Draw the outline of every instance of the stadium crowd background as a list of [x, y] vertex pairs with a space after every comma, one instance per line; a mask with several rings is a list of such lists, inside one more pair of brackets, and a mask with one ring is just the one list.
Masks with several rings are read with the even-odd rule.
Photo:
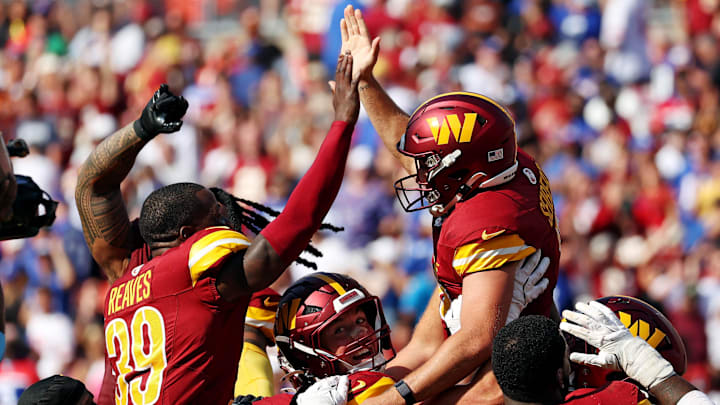
[[[516, 118], [520, 145], [536, 157], [550, 178], [562, 236], [561, 276], [554, 296], [561, 310], [577, 300], [615, 294], [638, 296], [663, 309], [685, 340], [689, 357], [688, 380], [720, 397], [720, 51], [720, 0], [365, 0], [217, 0], [175, 1], [1, 0], [0, 5], [0, 126], [4, 139], [23, 138], [31, 145], [31, 155], [14, 161], [15, 173], [30, 175], [60, 203], [55, 225], [35, 238], [0, 242], [0, 277], [5, 293], [8, 348], [0, 367], [0, 404], [13, 404], [18, 392], [38, 378], [61, 373], [83, 380], [96, 394], [102, 380], [104, 344], [102, 307], [107, 285], [85, 246], [73, 197], [78, 166], [99, 141], [136, 118], [156, 87], [165, 82], [188, 99], [190, 107], [180, 134], [158, 136], [141, 154], [123, 190], [130, 215], [138, 215], [141, 202], [155, 188], [172, 182], [195, 181], [279, 208], [309, 165], [333, 117], [329, 81], [340, 45], [339, 20], [346, 3], [362, 8], [372, 36], [381, 36], [381, 55], [374, 73], [407, 113], [434, 94], [459, 90], [480, 92], [508, 105]], [[327, 220], [346, 227], [339, 235], [318, 234], [316, 244], [325, 255], [318, 263], [321, 270], [348, 273], [382, 297], [398, 349], [404, 345], [434, 286], [430, 257], [432, 250], [429, 213], [405, 214], [395, 202], [392, 182], [400, 176], [399, 168], [383, 148], [366, 116], [361, 114], [343, 186]], [[308, 269], [295, 267], [275, 284], [279, 291]]]

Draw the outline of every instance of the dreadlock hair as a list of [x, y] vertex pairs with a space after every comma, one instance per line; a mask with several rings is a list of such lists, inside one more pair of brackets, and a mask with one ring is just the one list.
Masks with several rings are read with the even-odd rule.
[[554, 400], [552, 396], [558, 385], [557, 378], [557, 370], [563, 367], [566, 345], [556, 323], [546, 317], [538, 315], [528, 315], [516, 319], [501, 329], [493, 341], [491, 362], [498, 384], [506, 396], [516, 401], [550, 403]]
[[[280, 212], [259, 203], [237, 197], [217, 187], [210, 188], [210, 190], [215, 196], [217, 200], [227, 208], [227, 218], [232, 229], [240, 231], [243, 225], [249, 230], [255, 234], [259, 234], [271, 221], [262, 214], [268, 215], [274, 218], [278, 216]], [[314, 262], [298, 257], [294, 261], [312, 269], [317, 270], [317, 266]], [[310, 243], [304, 250], [314, 257], [322, 257], [322, 253]], [[328, 223], [322, 223], [320, 229], [329, 230], [333, 232], [339, 232], [345, 229], [342, 227], [338, 227]]]
[[178, 237], [178, 233], [181, 226], [192, 224], [196, 218], [204, 214], [201, 201], [196, 197], [196, 193], [206, 187], [193, 183], [174, 183], [153, 191], [145, 200], [142, 207], [139, 222], [139, 227], [142, 238], [150, 245], [155, 242], [171, 241]]

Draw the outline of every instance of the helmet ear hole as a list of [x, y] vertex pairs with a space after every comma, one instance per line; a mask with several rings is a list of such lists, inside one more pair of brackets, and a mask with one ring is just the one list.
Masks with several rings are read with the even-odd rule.
[[469, 169], [464, 168], [464, 169], [459, 170], [452, 172], [447, 176], [456, 181], [461, 181], [465, 179], [469, 173]]

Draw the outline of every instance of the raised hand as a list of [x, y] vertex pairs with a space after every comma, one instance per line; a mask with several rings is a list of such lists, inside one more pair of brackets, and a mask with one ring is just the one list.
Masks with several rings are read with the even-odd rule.
[[580, 302], [576, 303], [576, 311], [563, 310], [562, 316], [568, 321], [560, 323], [560, 329], [581, 339], [600, 350], [597, 354], [570, 353], [570, 360], [578, 363], [596, 366], [614, 370], [622, 370], [630, 377], [649, 389], [675, 375], [672, 365], [642, 338], [633, 336], [610, 308], [596, 301], [592, 301], [587, 304]]
[[163, 84], [155, 93], [144, 109], [139, 119], [135, 121], [133, 127], [136, 134], [143, 140], [150, 140], [160, 133], [170, 133], [178, 131], [182, 125], [182, 118], [187, 110], [188, 104], [184, 97], [175, 95], [169, 91], [167, 84]]
[[353, 57], [353, 78], [367, 79], [371, 74], [378, 57], [380, 39], [377, 37], [371, 40], [370, 36], [360, 10], [355, 10], [352, 5], [348, 5], [344, 11], [344, 18], [340, 21], [341, 26], [342, 44], [341, 53], [343, 54], [349, 51]]
[[358, 86], [359, 78], [353, 78], [352, 72], [353, 66], [353, 58], [351, 54], [347, 53], [339, 55], [335, 76], [335, 82], [333, 104], [335, 112], [335, 121], [344, 121], [353, 124], [357, 121], [360, 104], [358, 92]]

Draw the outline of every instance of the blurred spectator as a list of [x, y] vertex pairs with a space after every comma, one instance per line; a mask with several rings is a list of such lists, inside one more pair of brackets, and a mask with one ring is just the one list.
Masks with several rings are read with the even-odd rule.
[[54, 309], [52, 305], [52, 297], [48, 288], [39, 288], [27, 309], [27, 336], [30, 346], [39, 356], [37, 367], [38, 375], [43, 378], [63, 371], [73, 358], [75, 346], [72, 322], [68, 316]]

